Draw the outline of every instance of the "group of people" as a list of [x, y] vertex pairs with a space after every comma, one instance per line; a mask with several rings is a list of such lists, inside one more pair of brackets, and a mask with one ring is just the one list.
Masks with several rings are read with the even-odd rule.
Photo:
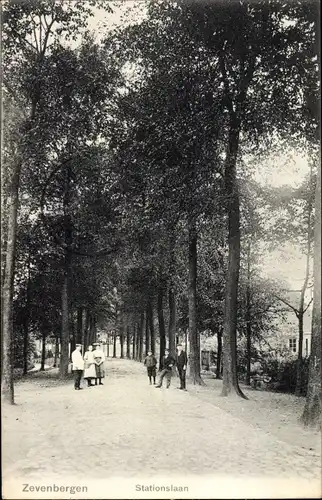
[[[88, 346], [88, 350], [82, 356], [82, 344], [76, 344], [76, 348], [72, 353], [72, 368], [74, 376], [74, 386], [75, 390], [82, 390], [81, 383], [82, 376], [87, 382], [88, 387], [95, 385], [103, 385], [102, 380], [105, 376], [104, 364], [105, 356], [98, 342], [92, 345]], [[166, 388], [170, 387], [174, 368], [176, 367], [178, 371], [180, 382], [178, 389], [186, 391], [186, 372], [188, 360], [187, 355], [181, 344], [177, 344], [177, 353], [175, 357], [171, 355], [169, 350], [165, 348], [165, 354], [162, 359], [162, 367], [159, 378], [159, 383], [156, 385], [156, 379], [157, 359], [150, 350], [144, 361], [146, 367], [150, 385], [154, 384], [156, 388], [161, 388], [163, 384], [163, 380], [166, 379]]]
[[150, 385], [152, 384], [152, 379], [153, 377], [153, 382], [156, 388], [161, 388], [165, 377], [166, 381], [166, 387], [169, 388], [171, 384], [171, 379], [173, 374], [173, 370], [176, 365], [178, 371], [180, 382], [180, 386], [178, 389], [186, 391], [186, 374], [187, 364], [188, 360], [187, 355], [183, 348], [182, 344], [177, 344], [177, 354], [175, 358], [171, 355], [168, 349], [165, 350], [165, 354], [162, 360], [162, 369], [160, 373], [159, 383], [156, 386], [156, 375], [157, 361], [151, 350], [149, 351], [147, 356], [144, 361], [144, 365], [146, 366]]
[[102, 379], [105, 377], [104, 363], [105, 359], [105, 355], [101, 348], [99, 342], [92, 345], [88, 346], [88, 350], [82, 355], [82, 344], [76, 344], [76, 348], [72, 353], [72, 368], [74, 376], [74, 386], [75, 390], [82, 390], [80, 386], [82, 377], [87, 381], [88, 388], [94, 385], [103, 385]]

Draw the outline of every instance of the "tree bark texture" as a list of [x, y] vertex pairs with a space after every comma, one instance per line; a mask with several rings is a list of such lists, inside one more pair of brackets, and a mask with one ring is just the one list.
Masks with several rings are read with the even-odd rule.
[[200, 372], [200, 343], [199, 334], [197, 328], [197, 288], [196, 290], [197, 282], [197, 237], [196, 222], [194, 218], [190, 217], [188, 222], [189, 224], [189, 281], [188, 293], [189, 313], [189, 323], [190, 357], [189, 361], [190, 367], [190, 376], [193, 384], [204, 385]]
[[251, 374], [251, 345], [252, 337], [251, 339], [252, 334], [251, 323], [251, 267], [250, 269], [251, 263], [251, 244], [249, 241], [247, 251], [247, 276], [246, 299], [246, 356], [247, 360], [246, 379], [246, 384], [250, 386]]
[[223, 331], [219, 330], [217, 332], [217, 344], [218, 342], [217, 353], [216, 372], [216, 379], [221, 379], [222, 357], [222, 332]]
[[139, 346], [139, 353], [138, 360], [141, 362], [143, 358], [143, 344], [144, 332], [146, 320], [144, 312], [141, 312], [140, 323], [140, 327]]
[[153, 306], [151, 301], [150, 300], [148, 304], [147, 315], [147, 319], [149, 327], [151, 344], [150, 347], [154, 355], [155, 352], [155, 343], [156, 339], [155, 338], [154, 319], [154, 315]]
[[71, 255], [70, 251], [66, 248], [65, 255], [64, 272], [62, 290], [61, 305], [62, 303], [62, 318], [61, 341], [61, 350], [59, 372], [61, 378], [65, 378], [68, 374], [69, 360], [69, 344], [70, 340], [69, 335], [69, 286], [71, 263]]
[[302, 375], [303, 365], [303, 350], [304, 328], [304, 311], [299, 311], [297, 315], [298, 317], [298, 330], [299, 334], [298, 351], [298, 356], [296, 366], [296, 381], [295, 396], [301, 396], [303, 392], [303, 379]]
[[13, 330], [13, 294], [15, 269], [16, 249], [17, 216], [18, 212], [20, 176], [21, 172], [21, 165], [19, 161], [16, 161], [13, 166], [12, 178], [10, 183], [7, 203], [8, 211], [8, 227], [3, 287], [2, 300], [2, 385], [1, 389], [3, 400], [14, 405], [13, 361], [12, 356]]
[[[307, 289], [309, 280], [310, 272], [311, 246], [311, 224], [312, 212], [313, 206], [312, 199], [311, 196], [308, 202], [307, 225], [306, 259], [305, 274], [304, 281], [301, 290], [299, 309], [297, 315], [298, 319], [299, 335], [298, 354], [297, 365], [296, 382], [295, 395], [300, 396], [303, 394], [303, 350], [304, 328], [304, 315], [306, 311], [305, 304], [305, 296]], [[312, 168], [311, 166], [310, 185], [312, 187]]]
[[136, 346], [137, 348], [137, 333], [136, 324], [134, 323], [132, 331], [133, 331], [132, 346], [132, 359], [135, 360], [136, 360], [136, 355], [137, 351]]
[[57, 367], [59, 355], [60, 340], [58, 335], [56, 335], [55, 342], [55, 347], [54, 360], [53, 367]]
[[70, 335], [71, 333], [70, 340], [70, 361], [71, 359], [71, 353], [75, 350], [77, 341], [77, 332], [75, 332], [74, 315], [72, 311], [70, 314], [70, 323], [69, 321], [70, 327], [69, 325], [70, 331]]
[[78, 307], [77, 310], [77, 325], [76, 342], [79, 343], [83, 343], [83, 309], [82, 307]]
[[131, 354], [130, 350], [131, 342], [131, 337], [130, 326], [131, 325], [127, 324], [126, 329], [126, 355], [127, 359], [131, 359]]
[[228, 266], [226, 282], [224, 322], [223, 337], [223, 383], [222, 396], [227, 396], [232, 393], [247, 399], [241, 390], [238, 383], [237, 368], [237, 305], [240, 262], [240, 217], [239, 198], [236, 167], [239, 138], [239, 126], [233, 123], [230, 130], [228, 147], [225, 164], [225, 187], [227, 199], [228, 225]]
[[47, 332], [45, 328], [43, 328], [42, 331], [42, 345], [41, 358], [41, 362], [40, 371], [44, 371], [45, 369], [46, 350], [46, 342]]
[[29, 340], [29, 331], [30, 309], [30, 305], [31, 283], [30, 268], [31, 262], [30, 264], [30, 257], [28, 260], [28, 272], [26, 292], [26, 299], [24, 315], [23, 326], [23, 331], [24, 335], [23, 342], [23, 375], [26, 375], [28, 371], [28, 362]]
[[306, 401], [302, 417], [302, 421], [305, 426], [321, 428], [322, 401], [321, 378], [321, 163], [319, 163], [319, 167], [317, 179], [315, 202], [315, 219], [314, 242], [314, 290], [313, 303], [312, 326], [311, 352], [309, 366], [309, 377]]
[[117, 338], [117, 334], [116, 330], [114, 330], [113, 337], [113, 358], [116, 358], [116, 346]]
[[84, 309], [83, 312], [83, 320], [82, 320], [84, 327], [83, 325], [82, 334], [82, 344], [84, 347], [84, 351], [86, 351], [89, 345], [91, 345], [90, 330], [91, 317], [90, 313], [88, 309]]
[[147, 357], [148, 352], [150, 349], [150, 339], [149, 320], [148, 307], [147, 305], [146, 313], [145, 332], [145, 354]]
[[159, 368], [160, 371], [163, 368], [162, 363], [163, 357], [165, 352], [166, 342], [165, 321], [164, 323], [163, 299], [164, 292], [162, 288], [161, 287], [158, 292], [158, 303], [157, 301], [158, 315], [159, 332], [160, 342], [160, 347]]
[[173, 286], [170, 286], [169, 291], [169, 325], [168, 329], [169, 347], [170, 354], [173, 356], [176, 354], [176, 301], [175, 291]]
[[123, 320], [121, 317], [120, 328], [120, 358], [123, 359], [124, 359], [124, 327]]
[[72, 260], [72, 253], [71, 249], [72, 239], [72, 230], [69, 212], [70, 196], [70, 191], [71, 171], [70, 166], [66, 167], [65, 176], [64, 198], [63, 202], [64, 212], [65, 238], [65, 249], [63, 273], [63, 280], [61, 301], [62, 305], [62, 319], [61, 342], [61, 352], [59, 372], [61, 378], [66, 378], [68, 374], [69, 360], [69, 345], [70, 341], [69, 324], [69, 300], [70, 284]]

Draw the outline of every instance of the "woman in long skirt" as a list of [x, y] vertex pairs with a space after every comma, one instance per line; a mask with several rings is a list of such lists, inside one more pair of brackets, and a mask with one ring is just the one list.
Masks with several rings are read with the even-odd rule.
[[88, 387], [89, 387], [93, 386], [92, 381], [92, 380], [96, 379], [96, 366], [94, 356], [93, 347], [90, 345], [84, 356], [85, 367], [84, 374], [84, 379], [87, 379], [87, 383]]

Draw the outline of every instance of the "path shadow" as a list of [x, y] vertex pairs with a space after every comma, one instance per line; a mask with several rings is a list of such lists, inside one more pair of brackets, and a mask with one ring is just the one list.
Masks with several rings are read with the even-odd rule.
[[19, 375], [15, 377], [15, 383], [22, 384], [30, 382], [34, 384], [44, 388], [60, 386], [66, 385], [70, 383], [73, 378], [73, 374], [69, 372], [66, 378], [60, 378], [58, 368], [50, 368], [50, 369], [43, 371], [28, 372], [28, 374], [24, 376], [23, 375]]

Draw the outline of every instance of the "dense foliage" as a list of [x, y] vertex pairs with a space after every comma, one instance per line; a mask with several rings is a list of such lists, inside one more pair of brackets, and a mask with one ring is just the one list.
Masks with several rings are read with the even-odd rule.
[[[167, 342], [173, 352], [177, 333], [189, 329], [191, 377], [195, 383], [200, 383], [200, 333], [218, 337], [217, 376], [221, 376], [223, 363], [224, 396], [233, 391], [244, 396], [238, 385], [237, 368], [243, 364], [250, 383], [251, 363], [257, 359], [259, 343], [272, 336], [285, 316], [286, 292], [284, 284], [271, 281], [261, 276], [260, 255], [262, 245], [277, 247], [287, 240], [299, 244], [310, 261], [313, 251], [314, 197], [319, 119], [314, 109], [319, 97], [316, 34], [316, 4], [312, 2], [249, 1], [206, 2], [158, 0], [144, 3], [142, 19], [111, 31], [99, 43], [85, 27], [95, 5], [111, 10], [109, 3], [95, 1], [85, 2], [39, 1], [35, 2], [7, 2], [4, 8], [4, 91], [5, 127], [3, 162], [3, 255], [5, 367], [9, 364], [11, 343], [23, 345], [24, 370], [34, 338], [51, 339], [61, 344], [60, 376], [67, 376], [69, 343], [93, 341], [98, 331], [113, 330], [123, 343], [127, 339], [127, 355], [141, 360], [144, 348], [160, 346], [161, 357]], [[252, 176], [255, 165], [285, 145], [305, 150], [312, 165], [311, 175], [299, 189], [282, 193], [261, 187]], [[303, 296], [309, 284], [312, 266], [307, 265]], [[303, 299], [298, 308], [303, 317], [307, 307]], [[4, 378], [8, 388], [10, 369]]]

